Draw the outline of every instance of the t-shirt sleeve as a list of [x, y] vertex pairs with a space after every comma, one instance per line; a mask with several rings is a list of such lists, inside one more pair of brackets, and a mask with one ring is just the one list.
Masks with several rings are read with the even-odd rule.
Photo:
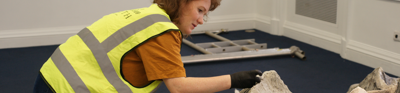
[[154, 80], [159, 80], [169, 78], [182, 77], [186, 77], [186, 73], [183, 64], [181, 60], [180, 50], [181, 44], [182, 39], [181, 38], [180, 32], [176, 31], [171, 31], [165, 33], [160, 36], [151, 39], [146, 42], [137, 48], [136, 47], [136, 52], [143, 62], [143, 63], [147, 77], [149, 81]]

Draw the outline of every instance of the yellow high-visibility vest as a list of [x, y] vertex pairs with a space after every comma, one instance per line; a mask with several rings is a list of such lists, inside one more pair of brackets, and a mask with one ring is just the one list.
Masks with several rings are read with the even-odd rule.
[[159, 8], [157, 4], [154, 4], [149, 7], [123, 11], [107, 15], [102, 18], [91, 25], [81, 30], [78, 34], [71, 37], [64, 43], [59, 46], [51, 56], [44, 64], [40, 70], [42, 76], [53, 89], [55, 92], [62, 93], [75, 93], [73, 92], [84, 93], [92, 92], [95, 93], [113, 93], [117, 92], [124, 93], [130, 93], [134, 92], [139, 93], [146, 93], [153, 92], [159, 85], [162, 81], [153, 81], [148, 85], [144, 87], [134, 87], [126, 80], [124, 78], [121, 71], [122, 59], [127, 53], [150, 39], [161, 35], [169, 31], [179, 31], [178, 27], [171, 22], [169, 17], [163, 9]]

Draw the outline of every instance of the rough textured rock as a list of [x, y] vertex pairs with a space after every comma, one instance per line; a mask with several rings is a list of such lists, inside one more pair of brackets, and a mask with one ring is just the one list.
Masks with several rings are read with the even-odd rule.
[[[368, 93], [400, 93], [399, 83], [399, 78], [394, 78], [387, 75], [386, 74], [381, 67], [377, 68], [372, 72], [373, 73], [368, 74], [366, 78], [364, 78], [364, 80], [358, 84], [355, 84], [351, 85], [347, 93], [364, 93], [362, 92], [356, 92], [352, 91], [355, 89], [358, 90], [362, 89]], [[358, 86], [359, 88], [357, 88]]]
[[[398, 82], [397, 87], [397, 91], [396, 89], [395, 93], [400, 93], [400, 82]], [[400, 81], [400, 78], [397, 80]]]
[[261, 78], [262, 79], [260, 83], [257, 84], [250, 89], [251, 88], [245, 89], [239, 92], [241, 93], [292, 93], [284, 83], [281, 79], [279, 75], [278, 75], [276, 71], [272, 70], [264, 72]]

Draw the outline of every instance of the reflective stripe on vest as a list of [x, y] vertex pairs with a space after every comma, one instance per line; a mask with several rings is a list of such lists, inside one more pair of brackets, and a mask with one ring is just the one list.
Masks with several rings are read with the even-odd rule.
[[[169, 31], [180, 31], [170, 20], [163, 10], [159, 9], [157, 5], [153, 4], [149, 9], [141, 12], [151, 11], [148, 13], [144, 13], [136, 15], [131, 15], [133, 19], [134, 17], [138, 20], [130, 19], [126, 23], [124, 20], [115, 18], [116, 16], [111, 16], [111, 19], [105, 16], [102, 20], [107, 20], [104, 22], [96, 22], [92, 25], [84, 29], [77, 34], [69, 38], [66, 43], [60, 45], [46, 63], [42, 66], [41, 71], [43, 76], [56, 92], [64, 93], [65, 92], [71, 93], [72, 92], [85, 92], [83, 93], [92, 92], [119, 92], [124, 93], [141, 92], [154, 92], [154, 89], [157, 88], [161, 81], [155, 81], [143, 88], [138, 88], [134, 87], [121, 76], [121, 68], [122, 57], [128, 52], [148, 40]], [[106, 22], [113, 19], [117, 20], [122, 24], [118, 24], [123, 28], [118, 29], [118, 27], [114, 28], [110, 27], [104, 30], [104, 24], [110, 24]], [[133, 23], [129, 21], [134, 20]]]

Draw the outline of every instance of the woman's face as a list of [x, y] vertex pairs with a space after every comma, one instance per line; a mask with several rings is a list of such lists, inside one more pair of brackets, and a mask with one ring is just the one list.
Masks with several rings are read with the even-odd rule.
[[200, 24], [203, 24], [203, 18], [207, 13], [211, 4], [211, 0], [194, 0], [186, 4], [184, 4], [181, 10], [181, 13], [180, 17], [179, 22], [178, 24], [174, 24], [182, 31], [182, 33], [189, 35], [196, 26]]

